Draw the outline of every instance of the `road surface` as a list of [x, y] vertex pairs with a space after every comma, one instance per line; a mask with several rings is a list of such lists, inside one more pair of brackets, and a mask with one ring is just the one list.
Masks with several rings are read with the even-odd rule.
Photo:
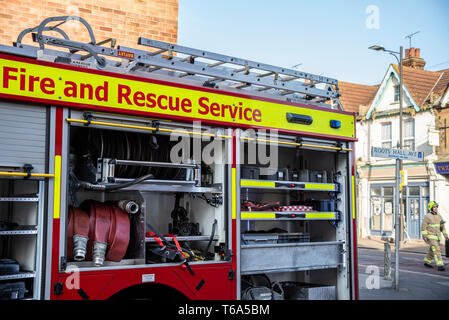
[[[431, 269], [427, 268], [423, 265], [424, 254], [400, 252], [400, 260], [399, 291], [393, 290], [394, 281], [390, 281], [384, 280], [384, 252], [380, 250], [358, 248], [359, 276], [359, 286], [360, 292], [358, 297], [362, 300], [449, 300], [449, 258], [442, 257], [446, 265], [446, 271], [442, 272], [436, 270], [436, 268]], [[394, 280], [394, 249], [392, 249], [391, 274]]]

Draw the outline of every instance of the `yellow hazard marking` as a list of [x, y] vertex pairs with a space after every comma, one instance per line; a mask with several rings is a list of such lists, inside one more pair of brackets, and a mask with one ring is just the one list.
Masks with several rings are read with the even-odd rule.
[[310, 213], [306, 213], [305, 217], [307, 218], [305, 219], [335, 219], [336, 217], [335, 213], [331, 212], [322, 212], [314, 213], [316, 212], [312, 212]]
[[306, 185], [305, 183], [305, 189], [321, 190], [325, 190], [334, 191], [335, 189], [335, 185], [333, 184], [311, 184], [307, 183]]
[[267, 187], [274, 188], [275, 186], [275, 182], [273, 181], [269, 181], [251, 180], [241, 180], [241, 186], [244, 187]]
[[55, 169], [54, 180], [54, 201], [53, 212], [53, 216], [56, 220], [60, 218], [60, 206], [61, 184], [61, 158], [60, 154], [55, 156], [55, 161], [54, 165]]
[[236, 170], [237, 169], [233, 168], [231, 170], [231, 181], [232, 197], [231, 201], [232, 205], [232, 219], [236, 219], [237, 215], [236, 213], [237, 209], [236, 189], [237, 186], [235, 185], [237, 184], [236, 179]]
[[241, 219], [274, 219], [276, 216], [274, 212], [241, 212]]

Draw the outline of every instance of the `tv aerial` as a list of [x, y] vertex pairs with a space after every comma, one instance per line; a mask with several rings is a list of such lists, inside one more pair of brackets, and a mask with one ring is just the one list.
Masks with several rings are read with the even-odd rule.
[[416, 31], [418, 32], [415, 32], [411, 34], [404, 36], [403, 39], [407, 39], [408, 37], [409, 41], [409, 48], [411, 48], [411, 40], [413, 36], [420, 32], [421, 31]]

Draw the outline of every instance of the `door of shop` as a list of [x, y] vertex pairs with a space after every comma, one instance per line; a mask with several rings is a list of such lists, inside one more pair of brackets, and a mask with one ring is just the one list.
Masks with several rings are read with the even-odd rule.
[[370, 224], [371, 234], [375, 235], [390, 236], [393, 230], [394, 217], [393, 213], [394, 205], [394, 193], [393, 186], [387, 185], [371, 185], [371, 215]]
[[429, 200], [428, 191], [428, 185], [416, 185], [414, 186], [408, 186], [406, 192], [406, 231], [409, 238], [413, 239], [417, 239], [421, 238], [421, 224], [424, 217], [426, 213]]

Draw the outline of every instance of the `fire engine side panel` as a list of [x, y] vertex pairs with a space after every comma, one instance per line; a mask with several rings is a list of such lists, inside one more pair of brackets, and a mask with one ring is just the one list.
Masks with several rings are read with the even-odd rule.
[[[156, 117], [160, 116], [187, 122], [199, 120], [215, 125], [252, 128], [270, 128], [306, 136], [328, 138], [345, 141], [356, 141], [354, 127], [354, 113], [260, 97], [248, 94], [239, 94], [213, 89], [108, 72], [26, 59], [0, 54], [0, 66], [5, 66], [0, 71], [0, 76], [5, 71], [5, 77], [9, 79], [6, 86], [0, 88], [0, 96], [11, 99], [26, 100], [100, 111], [125, 113], [135, 115]], [[37, 74], [52, 84], [51, 90], [36, 90], [32, 92], [23, 90], [16, 75], [18, 69], [28, 70], [27, 76]], [[71, 83], [79, 87], [83, 83], [92, 87], [97, 94], [90, 97], [74, 97], [67, 86]], [[306, 124], [288, 118], [293, 115], [313, 120]], [[332, 119], [342, 124], [337, 128], [329, 126]], [[137, 96], [146, 95], [149, 101], [137, 101]], [[171, 100], [173, 105], [169, 108], [167, 103]], [[179, 105], [173, 108], [175, 99]]]
[[[68, 184], [67, 174], [68, 170], [69, 139], [68, 108], [52, 107], [50, 121], [50, 145], [49, 158], [46, 160], [45, 141], [45, 133], [43, 147], [39, 148], [39, 130], [46, 129], [45, 116], [33, 114], [34, 108], [26, 106], [17, 109], [18, 114], [12, 114], [5, 108], [0, 108], [0, 132], [6, 136], [18, 134], [17, 140], [36, 143], [20, 145], [8, 143], [0, 138], [0, 149], [5, 144], [6, 158], [11, 159], [10, 166], [22, 167], [24, 163], [31, 163], [35, 166], [35, 171], [45, 172], [45, 162], [49, 161], [49, 172], [54, 173], [54, 179], [49, 179], [48, 200], [48, 221], [46, 267], [45, 299], [71, 299], [78, 298], [79, 294], [73, 291], [66, 295], [58, 296], [54, 295], [54, 285], [58, 282], [66, 282], [70, 274], [60, 272], [61, 259], [65, 254], [67, 188]], [[229, 171], [230, 191], [228, 212], [231, 216], [230, 244], [234, 255], [232, 265], [224, 263], [215, 265], [193, 265], [197, 276], [186, 279], [182, 276], [187, 271], [181, 267], [171, 266], [160, 268], [126, 268], [113, 270], [85, 271], [81, 272], [81, 280], [88, 285], [91, 298], [104, 299], [125, 288], [143, 282], [142, 276], [148, 272], [156, 276], [156, 282], [176, 288], [189, 298], [210, 299], [224, 299], [240, 297], [240, 275], [238, 266], [240, 257], [240, 211], [239, 207], [240, 191], [240, 167], [236, 160], [240, 158], [235, 135], [238, 130], [233, 129], [232, 165]], [[342, 141], [352, 141], [356, 138], [352, 127], [353, 115], [347, 113], [285, 103], [266, 100], [265, 107], [266, 115], [282, 114], [282, 119], [265, 122], [260, 127], [278, 128], [282, 131], [313, 137], [329, 138]], [[338, 240], [345, 240], [348, 253], [338, 276], [339, 298], [349, 299], [349, 289], [352, 285], [352, 298], [357, 297], [356, 278], [355, 233], [355, 221], [353, 213], [353, 161], [351, 153], [346, 153], [338, 165], [344, 173], [342, 177], [343, 190], [341, 211], [346, 213], [339, 228]], [[190, 119], [184, 115], [175, 116], [171, 113], [138, 111], [134, 108], [118, 109], [113, 104], [105, 105], [94, 105], [79, 101], [64, 101], [60, 98], [45, 99], [37, 95], [33, 97], [16, 95], [6, 90], [0, 96], [19, 100], [44, 101], [71, 107], [134, 114], [148, 117], [153, 115], [188, 122], [196, 118], [222, 126], [227, 125], [238, 127], [258, 127], [251, 123], [233, 123], [228, 119], [215, 120], [211, 117], [201, 117], [194, 113]], [[230, 103], [231, 96], [239, 97], [247, 103], [253, 103], [252, 99], [261, 100], [254, 97], [241, 95], [227, 95], [221, 92], [189, 86], [178, 86], [168, 83], [158, 83], [134, 77], [116, 76], [129, 84], [139, 83], [143, 86], [151, 83], [156, 87], [164, 86], [173, 91], [188, 92], [196, 99], [200, 91], [205, 95], [219, 99], [224, 103]], [[285, 117], [286, 111], [308, 114], [317, 120], [312, 129], [296, 124], [286, 123]], [[109, 73], [91, 72], [61, 65], [68, 76], [75, 71], [98, 80], [102, 76], [109, 77], [113, 82], [116, 75]], [[329, 119], [340, 118], [346, 131], [340, 134], [328, 125]], [[231, 286], [227, 272], [232, 268], [237, 272], [236, 280]], [[20, 123], [21, 116], [30, 121], [21, 127], [11, 126], [11, 122]], [[58, 65], [37, 62], [37, 65], [58, 69]], [[281, 106], [285, 112], [273, 111], [275, 104]], [[198, 286], [202, 279], [207, 279], [203, 286]], [[29, 162], [22, 161], [28, 156], [32, 157]], [[219, 273], [221, 279], [212, 282]], [[26, 63], [35, 64], [27, 59]], [[2, 128], [11, 128], [2, 132]], [[213, 288], [218, 288], [218, 292], [214, 292]], [[18, 58], [13, 60], [24, 62]], [[44, 74], [45, 68], [40, 68]]]
[[75, 273], [69, 272], [60, 275], [56, 280], [63, 284], [63, 291], [61, 295], [57, 296], [57, 300], [80, 300], [84, 298], [77, 292], [80, 288], [91, 300], [104, 300], [128, 288], [142, 285], [147, 287], [148, 291], [152, 291], [151, 287], [155, 285], [162, 285], [175, 289], [189, 299], [212, 300], [227, 300], [231, 299], [231, 288], [229, 284], [231, 280], [228, 279], [229, 264], [210, 264], [206, 265], [192, 265], [195, 275], [192, 276], [186, 269], [180, 266], [149, 268], [123, 269], [91, 271], [80, 273], [79, 278], [75, 278]]
[[348, 217], [350, 221], [349, 226], [350, 232], [349, 236], [350, 242], [351, 247], [349, 249], [351, 274], [352, 295], [351, 298], [355, 300], [359, 299], [358, 271], [357, 265], [358, 267], [357, 234], [357, 221], [356, 219], [357, 215], [355, 201], [356, 197], [355, 178], [355, 143], [350, 143], [352, 151], [348, 160], [348, 169], [350, 173], [350, 192], [349, 197], [350, 201], [348, 203], [350, 207], [350, 216]]
[[21, 169], [26, 164], [32, 164], [34, 168], [32, 172], [45, 173], [46, 153], [46, 128], [47, 108], [33, 105], [8, 102], [4, 100], [0, 102], [0, 148], [1, 152], [0, 167], [15, 168]]
[[61, 185], [67, 181], [62, 179], [62, 171], [65, 166], [62, 161], [63, 145], [63, 141], [67, 133], [63, 131], [64, 122], [63, 117], [64, 110], [60, 107], [53, 107], [51, 111], [50, 124], [50, 154], [49, 152], [50, 171], [54, 172], [54, 179], [51, 179], [49, 184], [48, 213], [47, 253], [46, 267], [45, 296], [46, 299], [55, 299], [54, 290], [54, 286], [57, 281], [59, 268], [60, 236], [60, 229], [61, 203], [62, 195], [61, 191], [66, 189]]

